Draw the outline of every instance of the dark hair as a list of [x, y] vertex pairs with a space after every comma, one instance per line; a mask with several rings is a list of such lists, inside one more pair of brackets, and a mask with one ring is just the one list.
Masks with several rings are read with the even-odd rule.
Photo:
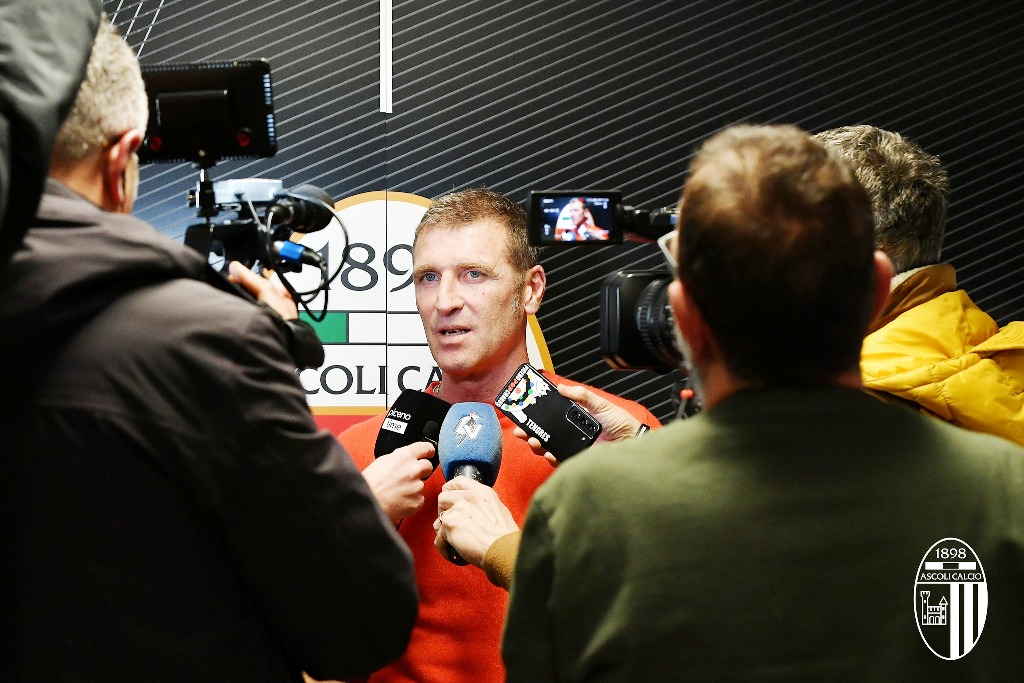
[[506, 229], [506, 258], [518, 272], [523, 273], [538, 264], [537, 250], [529, 244], [527, 232], [525, 211], [517, 204], [503, 195], [485, 188], [472, 188], [444, 195], [434, 200], [421, 219], [416, 229], [413, 247], [423, 233], [440, 228], [452, 229], [485, 219], [492, 220]]
[[949, 199], [948, 175], [938, 158], [923, 151], [918, 145], [898, 134], [867, 125], [858, 125], [819, 132], [815, 137], [837, 153], [849, 164], [871, 200], [873, 207], [877, 247], [891, 258], [896, 274], [939, 262]]
[[862, 340], [872, 313], [874, 273], [873, 223], [869, 199], [847, 165], [800, 129], [790, 126], [736, 126], [709, 139], [696, 154], [680, 203], [677, 273], [706, 320], [732, 374], [746, 381], [776, 386], [822, 384], [858, 367]]

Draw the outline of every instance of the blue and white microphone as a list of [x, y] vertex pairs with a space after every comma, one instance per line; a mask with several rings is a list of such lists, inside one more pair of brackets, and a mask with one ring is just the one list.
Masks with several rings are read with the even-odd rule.
[[[497, 478], [502, 456], [502, 439], [501, 428], [493, 406], [487, 403], [475, 402], [463, 402], [452, 405], [444, 419], [438, 441], [438, 452], [442, 473], [447, 481], [457, 476], [467, 476], [487, 486], [493, 486]], [[451, 547], [448, 560], [460, 565], [469, 564]]]

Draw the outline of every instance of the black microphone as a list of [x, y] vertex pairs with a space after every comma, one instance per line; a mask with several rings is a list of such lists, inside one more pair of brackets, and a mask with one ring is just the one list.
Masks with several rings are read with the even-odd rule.
[[285, 196], [279, 197], [269, 211], [267, 216], [273, 216], [273, 221], [285, 225], [294, 231], [304, 233], [314, 232], [325, 228], [334, 218], [333, 208], [334, 201], [323, 189], [310, 185], [302, 185], [287, 192]]
[[[441, 426], [438, 450], [442, 471], [447, 481], [462, 474], [488, 486], [493, 486], [497, 478], [502, 456], [502, 437], [501, 428], [493, 406], [478, 402], [465, 402], [452, 405]], [[458, 565], [468, 564], [454, 548], [449, 547], [449, 560]]]
[[406, 388], [391, 406], [379, 432], [374, 447], [374, 456], [378, 457], [392, 452], [398, 448], [422, 441], [429, 441], [435, 447], [435, 454], [430, 460], [432, 464], [432, 473], [439, 463], [438, 453], [440, 426], [444, 421], [451, 407], [450, 403], [425, 392]]
[[[437, 451], [441, 425], [435, 421], [431, 420], [426, 422], [423, 428], [423, 433], [424, 439], [431, 443], [435, 448], [435, 459], [437, 459], [436, 453]], [[437, 464], [435, 462], [434, 467], [436, 468]]]

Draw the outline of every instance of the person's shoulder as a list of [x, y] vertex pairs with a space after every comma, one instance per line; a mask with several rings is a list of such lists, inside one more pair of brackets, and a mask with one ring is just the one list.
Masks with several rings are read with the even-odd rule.
[[[918, 413], [911, 413], [914, 419], [918, 420], [924, 425], [924, 429], [931, 432], [935, 449], [958, 454], [965, 458], [995, 458], [1024, 466], [1024, 446], [998, 435], [964, 428], [955, 424]], [[910, 412], [896, 405], [893, 409], [901, 409], [905, 412]]]
[[704, 420], [699, 416], [682, 420], [677, 420], [637, 438], [613, 442], [595, 444], [582, 453], [561, 463], [544, 486], [550, 499], [556, 501], [564, 497], [589, 496], [588, 492], [604, 490], [607, 486], [630, 487], [630, 481], [642, 486], [647, 482], [662, 478], [662, 473], [680, 468], [694, 454], [707, 452], [706, 445], [711, 434], [701, 426]]
[[1024, 446], [994, 433], [973, 429], [918, 411], [913, 408], [873, 398], [859, 415], [858, 419], [864, 420], [890, 434], [887, 445], [894, 451], [925, 452], [935, 467], [944, 466], [957, 473], [957, 477], [981, 487], [992, 486], [998, 487], [1017, 486], [1024, 503]]
[[630, 458], [657, 458], [669, 454], [674, 461], [685, 459], [690, 451], [701, 452], [707, 449], [702, 445], [706, 440], [714, 438], [715, 434], [708, 426], [704, 417], [699, 414], [690, 418], [674, 420], [659, 428], [651, 430], [639, 437], [612, 442], [596, 443], [587, 453], [597, 456], [593, 461], [602, 467], [615, 468], [624, 465], [623, 456], [627, 463]]
[[672, 422], [641, 437], [610, 443], [599, 443], [560, 464], [534, 494], [531, 504], [563, 538], [589, 535], [594, 528], [603, 527], [637, 504], [637, 492], [651, 492], [653, 488], [688, 477], [684, 472], [692, 458], [707, 450], [695, 436], [690, 419]]
[[240, 297], [220, 290], [200, 280], [182, 277], [168, 280], [125, 293], [120, 304], [136, 311], [140, 316], [158, 326], [165, 327], [168, 336], [194, 336], [210, 339], [223, 334], [234, 337], [247, 335], [253, 331], [272, 335], [275, 327], [268, 313], [252, 303]]
[[186, 278], [176, 278], [127, 291], [103, 311], [90, 325], [100, 339], [116, 337], [122, 351], [106, 365], [126, 368], [155, 367], [161, 376], [176, 378], [187, 385], [202, 385], [213, 395], [220, 391], [251, 395], [259, 391], [286, 393], [295, 401], [303, 397], [286, 338], [267, 311], [237, 296], [217, 289], [202, 281]]
[[374, 460], [374, 448], [377, 436], [386, 416], [386, 411], [380, 414], [372, 416], [347, 428], [338, 435], [339, 440], [361, 471]]
[[931, 427], [936, 438], [929, 441], [929, 457], [946, 464], [943, 470], [952, 479], [976, 492], [978, 500], [986, 500], [1003, 508], [997, 516], [1004, 519], [1017, 518], [1017, 524], [1024, 524], [1024, 447], [1000, 436], [966, 429], [921, 415], [920, 419], [934, 423]]

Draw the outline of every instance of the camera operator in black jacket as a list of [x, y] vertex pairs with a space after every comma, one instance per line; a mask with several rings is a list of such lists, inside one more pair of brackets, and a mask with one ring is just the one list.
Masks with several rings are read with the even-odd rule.
[[[337, 440], [313, 423], [283, 330], [266, 309], [207, 284], [207, 260], [129, 215], [139, 181], [135, 154], [147, 122], [147, 104], [137, 60], [114, 28], [103, 18], [78, 96], [55, 141], [45, 191], [33, 221], [0, 280], [0, 369], [4, 395], [1, 415], [7, 528], [5, 610], [15, 636], [5, 670], [15, 680], [294, 681], [305, 671], [320, 679], [362, 676], [396, 658], [406, 647], [418, 605], [410, 555]], [[295, 317], [295, 304], [274, 284], [234, 264], [234, 279], [285, 317]]]

